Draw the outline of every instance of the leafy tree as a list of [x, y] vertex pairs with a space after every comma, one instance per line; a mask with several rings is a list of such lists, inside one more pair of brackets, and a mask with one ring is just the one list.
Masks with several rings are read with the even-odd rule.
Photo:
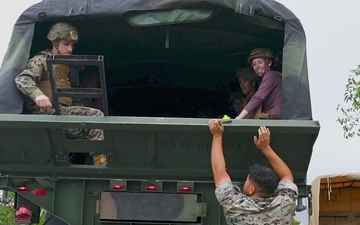
[[291, 224], [292, 225], [300, 225], [301, 223], [295, 219], [292, 219]]
[[355, 136], [360, 136], [360, 129], [359, 125], [360, 113], [360, 65], [358, 65], [358, 68], [350, 71], [351, 73], [348, 78], [344, 95], [344, 101], [346, 106], [338, 104], [337, 110], [341, 112], [343, 116], [339, 116], [337, 120], [343, 128], [345, 138], [351, 138]]

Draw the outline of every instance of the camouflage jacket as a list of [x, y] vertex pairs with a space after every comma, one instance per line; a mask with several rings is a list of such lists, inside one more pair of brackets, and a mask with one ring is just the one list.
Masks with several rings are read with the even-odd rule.
[[279, 185], [273, 197], [267, 198], [258, 198], [250, 197], [242, 193], [240, 189], [229, 180], [224, 180], [216, 187], [215, 194], [223, 209], [226, 220], [229, 225], [290, 225], [295, 212], [295, 202], [298, 197], [298, 190], [296, 185], [289, 181], [280, 181]]
[[[26, 97], [25, 102], [26, 100], [27, 110], [33, 113], [44, 113], [43, 110], [36, 106], [35, 102], [35, 98], [39, 96], [44, 94], [40, 89], [38, 85], [38, 81], [45, 81], [49, 80], [47, 67], [46, 60], [46, 55], [52, 54], [49, 50], [45, 50], [38, 53], [33, 57], [29, 61], [26, 67], [15, 79], [15, 83], [17, 87]], [[83, 106], [83, 104], [79, 98], [73, 98], [72, 105]], [[53, 110], [49, 111], [53, 113]]]
[[29, 60], [27, 67], [15, 78], [15, 82], [18, 89], [25, 95], [30, 98], [34, 101], [37, 96], [42, 95], [43, 95], [43, 93], [38, 87], [36, 83], [38, 81], [44, 80], [48, 80], [47, 74], [46, 57], [47, 54], [51, 54], [50, 51], [46, 50], [39, 53]]

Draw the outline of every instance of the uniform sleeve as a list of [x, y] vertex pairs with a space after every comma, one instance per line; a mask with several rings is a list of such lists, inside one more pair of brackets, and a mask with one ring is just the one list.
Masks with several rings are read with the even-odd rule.
[[224, 215], [229, 225], [230, 224], [261, 224], [260, 221], [253, 223], [246, 223], [246, 221], [253, 220], [256, 214], [266, 210], [271, 205], [267, 203], [263, 206], [259, 206], [257, 200], [254, 198], [247, 196], [239, 190], [241, 189], [233, 184], [231, 180], [225, 180], [219, 184], [216, 188], [215, 193], [216, 197], [220, 204], [223, 210]]
[[264, 102], [264, 101], [274, 89], [280, 80], [279, 79], [279, 75], [274, 71], [268, 71], [263, 77], [259, 87], [255, 94], [252, 97], [249, 102], [244, 108], [247, 112], [251, 113]]
[[277, 195], [286, 196], [288, 196], [294, 200], [296, 200], [297, 199], [299, 195], [297, 185], [290, 181], [285, 180], [281, 180], [279, 183], [278, 187], [276, 191]]
[[18, 89], [25, 95], [29, 97], [34, 100], [37, 96], [42, 95], [43, 95], [43, 92], [37, 87], [36, 82], [40, 80], [47, 79], [46, 76], [46, 70], [45, 57], [40, 55], [36, 56], [29, 60], [28, 64], [24, 71], [23, 71], [15, 78], [15, 82]]
[[218, 185], [215, 190], [215, 194], [218, 201], [223, 207], [225, 210], [230, 208], [231, 207], [232, 207], [234, 199], [240, 199], [245, 196], [240, 190], [237, 186], [234, 185], [230, 179], [227, 179], [218, 184]]

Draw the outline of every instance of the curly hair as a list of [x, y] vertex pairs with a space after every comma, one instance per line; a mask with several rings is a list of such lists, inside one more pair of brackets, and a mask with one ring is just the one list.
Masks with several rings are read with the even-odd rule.
[[259, 193], [269, 196], [273, 195], [278, 185], [280, 180], [279, 178], [272, 169], [263, 165], [255, 163], [256, 164], [251, 165], [249, 171], [249, 179], [254, 182], [259, 191]]

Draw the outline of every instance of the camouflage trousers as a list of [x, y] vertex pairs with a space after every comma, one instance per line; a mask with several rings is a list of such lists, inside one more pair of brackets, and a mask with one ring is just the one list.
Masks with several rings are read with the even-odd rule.
[[[66, 137], [70, 139], [85, 139], [97, 141], [100, 141], [104, 140], [104, 131], [101, 129], [87, 129], [73, 128], [69, 128], [64, 130]], [[93, 160], [93, 165], [100, 166], [107, 166], [107, 159], [105, 153], [74, 153], [71, 157], [70, 162], [74, 164], [92, 164], [87, 160], [88, 156], [92, 156]], [[90, 116], [104, 116], [104, 114], [101, 110], [89, 107], [77, 106], [65, 106], [59, 105], [61, 115], [67, 115]], [[33, 114], [55, 114], [55, 108], [47, 109], [37, 107], [34, 103], [29, 103], [28, 107]]]
[[[82, 129], [75, 128], [71, 129], [66, 129], [65, 132], [66, 136], [71, 139], [85, 139], [97, 141], [101, 141], [104, 140], [104, 133], [102, 129]], [[63, 115], [70, 115], [93, 116], [104, 116], [104, 114], [101, 110], [89, 107], [77, 106], [60, 106], [60, 113]], [[105, 154], [101, 153], [90, 153], [93, 159], [93, 165], [100, 166], [107, 166], [107, 159]], [[71, 160], [74, 165], [77, 157], [83, 158], [84, 162], [80, 164], [88, 164], [86, 159], [88, 154], [80, 153], [75, 153]]]
[[[72, 128], [70, 129], [66, 129], [65, 134], [66, 132], [67, 137], [73, 139], [86, 139], [98, 141], [104, 140], [104, 133], [102, 129], [84, 129]], [[62, 115], [69, 115], [90, 116], [104, 116], [103, 112], [101, 110], [93, 108], [80, 106], [60, 106], [60, 110]]]

